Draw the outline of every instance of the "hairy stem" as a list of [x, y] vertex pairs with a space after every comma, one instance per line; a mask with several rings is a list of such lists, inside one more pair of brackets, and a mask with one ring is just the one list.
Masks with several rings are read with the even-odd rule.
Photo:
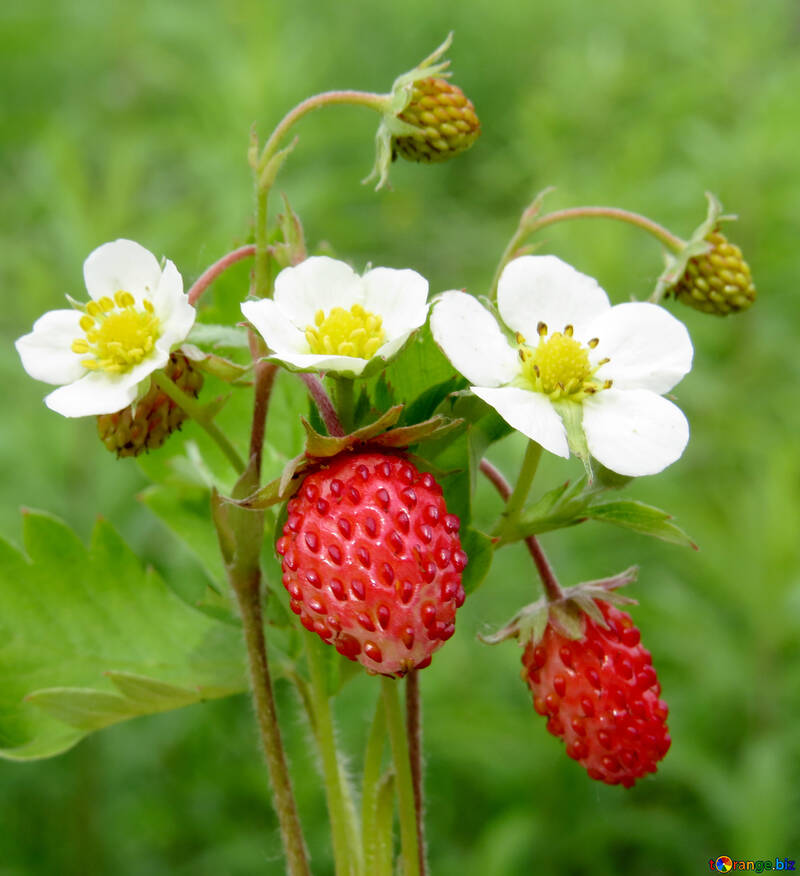
[[[518, 227], [503, 253], [494, 275], [490, 292], [492, 300], [496, 299], [499, 279], [505, 267], [514, 257], [525, 238], [545, 227], [567, 220], [586, 218], [603, 218], [621, 221], [639, 228], [652, 235], [673, 252], [679, 252], [685, 246], [685, 242], [666, 228], [642, 215], [618, 208], [598, 206], [581, 206], [552, 212], [537, 218], [530, 218], [531, 207], [525, 211]], [[539, 198], [532, 206], [538, 209]]]
[[205, 270], [189, 289], [188, 293], [189, 303], [195, 305], [198, 300], [215, 279], [229, 267], [233, 264], [245, 258], [253, 256], [255, 252], [255, 245], [249, 244], [234, 250], [221, 258]]
[[204, 405], [182, 390], [162, 371], [153, 372], [152, 380], [160, 390], [179, 406], [190, 417], [198, 423], [215, 442], [220, 448], [238, 474], [243, 473], [246, 464], [231, 443], [209, 416]]
[[534, 220], [527, 226], [527, 233], [532, 233], [552, 224], [562, 221], [584, 218], [605, 218], [625, 222], [641, 229], [651, 234], [669, 249], [678, 252], [685, 246], [685, 242], [666, 228], [642, 215], [619, 208], [598, 206], [581, 206], [552, 212]]
[[424, 806], [422, 756], [421, 708], [418, 670], [411, 670], [406, 677], [406, 725], [409, 744], [409, 754], [413, 787], [416, 818], [420, 876], [426, 876], [427, 869], [426, 860], [426, 849], [424, 833]]
[[394, 774], [389, 772], [381, 779], [377, 789], [376, 800], [375, 829], [375, 847], [374, 870], [366, 871], [369, 876], [393, 876], [393, 837], [392, 830], [393, 822]]
[[394, 763], [399, 815], [403, 869], [403, 876], [420, 876], [415, 806], [413, 784], [405, 724], [401, 712], [397, 690], [397, 681], [384, 676], [381, 680], [383, 698]]
[[311, 691], [314, 715], [314, 728], [322, 763], [328, 809], [332, 832], [336, 876], [358, 876], [361, 869], [359, 865], [361, 852], [360, 845], [356, 848], [351, 848], [347, 829], [348, 817], [342, 785], [338, 751], [336, 747], [334, 726], [326, 684], [324, 663], [319, 650], [321, 646], [315, 634], [305, 632], [303, 636], [311, 680]]
[[321, 93], [308, 98], [288, 112], [274, 130], [267, 141], [262, 151], [258, 164], [258, 172], [262, 172], [268, 161], [275, 153], [282, 139], [294, 124], [301, 118], [310, 112], [323, 107], [338, 104], [347, 104], [364, 106], [382, 113], [388, 98], [384, 95], [353, 90], [340, 90]]
[[[557, 601], [563, 598], [563, 592], [552, 568], [537, 538], [532, 535], [525, 538], [525, 543], [535, 564], [547, 596], [550, 601]], [[501, 497], [507, 502], [512, 493], [510, 484], [503, 475], [488, 459], [484, 458], [480, 463], [480, 470], [494, 486]]]
[[322, 383], [316, 375], [309, 373], [300, 373], [299, 377], [305, 383], [325, 425], [330, 435], [336, 437], [342, 437], [345, 433], [335, 408]]
[[257, 568], [252, 573], [250, 582], [237, 582], [235, 589], [240, 609], [250, 670], [253, 698], [262, 745], [267, 763], [277, 813], [290, 876], [310, 876], [306, 850], [295, 802], [278, 722], [264, 636], [260, 592], [260, 574]]
[[254, 363], [254, 404], [249, 451], [251, 459], [254, 459], [254, 468], [256, 477], [260, 478], [267, 415], [273, 386], [277, 375], [278, 367], [275, 363], [261, 360], [267, 351], [262, 339], [251, 329], [248, 334], [251, 353]]
[[[378, 871], [379, 837], [377, 826], [379, 785], [381, 776], [381, 767], [385, 743], [386, 727], [385, 711], [382, 699], [379, 698], [367, 742], [364, 760], [364, 770], [362, 784], [362, 826], [364, 869], [367, 876]], [[391, 824], [389, 830], [391, 836]]]

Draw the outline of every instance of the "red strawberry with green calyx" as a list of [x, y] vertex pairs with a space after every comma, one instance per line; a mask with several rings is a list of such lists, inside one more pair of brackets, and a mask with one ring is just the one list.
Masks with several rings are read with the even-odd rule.
[[561, 601], [547, 603], [545, 599], [524, 611], [490, 642], [517, 635], [524, 646], [522, 679], [531, 687], [535, 712], [547, 718], [547, 731], [565, 741], [567, 754], [580, 763], [594, 780], [631, 787], [638, 779], [655, 771], [671, 745], [667, 725], [668, 706], [660, 697], [661, 690], [649, 651], [642, 646], [640, 633], [629, 615], [610, 603], [632, 601], [610, 591], [635, 577], [635, 569], [614, 578], [570, 588]]
[[454, 634], [456, 609], [465, 601], [460, 574], [468, 562], [459, 540], [459, 519], [447, 511], [440, 486], [430, 473], [421, 473], [403, 454], [378, 448], [340, 454], [306, 477], [296, 495], [289, 501], [287, 521], [275, 548], [282, 556], [283, 582], [291, 597], [291, 607], [304, 625], [351, 660], [357, 660], [371, 672], [398, 677], [430, 664], [433, 653]]
[[275, 548], [282, 557], [283, 582], [290, 596], [290, 606], [307, 629], [314, 632], [348, 658], [362, 663], [371, 672], [398, 677], [429, 664], [433, 653], [454, 634], [455, 611], [465, 600], [460, 576], [468, 561], [459, 539], [459, 519], [447, 511], [441, 488], [432, 474], [420, 472], [405, 450], [423, 441], [442, 437], [462, 422], [438, 415], [420, 423], [396, 427], [404, 408], [395, 405], [374, 422], [343, 436], [321, 435], [303, 420], [307, 438], [304, 454], [288, 463], [282, 475], [243, 500], [225, 500], [248, 509], [262, 509], [288, 500], [286, 524]]

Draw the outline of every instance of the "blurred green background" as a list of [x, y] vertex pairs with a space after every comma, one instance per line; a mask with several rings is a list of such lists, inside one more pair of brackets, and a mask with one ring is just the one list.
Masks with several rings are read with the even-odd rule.
[[[463, 607], [456, 636], [423, 675], [430, 855], [435, 876], [682, 874], [707, 871], [710, 857], [800, 858], [800, 732], [799, 401], [800, 296], [798, 292], [800, 13], [796, 0], [681, 0], [527, 3], [508, 0], [300, 3], [37, 0], [0, 9], [1, 166], [0, 369], [5, 409], [0, 430], [0, 532], [18, 542], [20, 505], [51, 509], [87, 535], [97, 512], [109, 518], [138, 552], [172, 579], [201, 573], [134, 496], [147, 482], [134, 462], [116, 462], [95, 439], [93, 422], [61, 420], [40, 403], [47, 389], [24, 376], [11, 342], [67, 293], [82, 297], [81, 261], [100, 242], [127, 236], [174, 260], [188, 281], [249, 233], [251, 193], [246, 153], [251, 124], [264, 136], [286, 110], [309, 94], [341, 86], [383, 91], [454, 29], [453, 71], [481, 115], [484, 134], [470, 153], [441, 167], [394, 166], [391, 193], [358, 185], [371, 166], [375, 120], [365, 109], [328, 109], [300, 123], [300, 144], [278, 181], [303, 219], [310, 242], [328, 240], [342, 258], [421, 270], [433, 287], [484, 290], [521, 210], [539, 188], [555, 185], [547, 207], [606, 202], [643, 212], [686, 236], [705, 214], [704, 189], [712, 189], [741, 220], [730, 232], [750, 260], [760, 297], [750, 314], [722, 321], [673, 307], [690, 328], [697, 349], [695, 369], [676, 391], [694, 431], [685, 457], [661, 476], [636, 483], [632, 494], [669, 509], [701, 546], [699, 554], [594, 524], [543, 538], [565, 584], [641, 565], [635, 613], [671, 706], [672, 750], [657, 774], [629, 791], [591, 783], [533, 712], [513, 644], [487, 649], [474, 634], [500, 624], [538, 591], [523, 551], [509, 548], [498, 556], [489, 580]], [[96, 735], [59, 759], [24, 765], [0, 762], [0, 875], [220, 876], [283, 871], [248, 702], [239, 697], [128, 723]], [[648, 293], [661, 265], [658, 246], [634, 229], [596, 221], [547, 229], [546, 247], [599, 279], [617, 302]], [[285, 730], [317, 874], [330, 870], [324, 800], [307, 731], [292, 692], [278, 685]], [[362, 676], [347, 686], [336, 708], [356, 771], [376, 682]], [[508, 438], [492, 454], [512, 476], [522, 444]], [[540, 488], [579, 471], [575, 462], [544, 467]], [[479, 522], [488, 523], [499, 506], [486, 490]]]

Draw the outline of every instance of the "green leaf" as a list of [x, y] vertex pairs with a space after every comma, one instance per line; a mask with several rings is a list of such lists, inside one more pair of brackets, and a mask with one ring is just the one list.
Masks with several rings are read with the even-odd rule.
[[138, 495], [138, 499], [151, 511], [184, 543], [199, 561], [218, 590], [224, 590], [226, 579], [224, 567], [219, 549], [217, 536], [210, 515], [210, 491], [202, 488], [170, 488], [159, 485], [154, 485], [147, 488]]
[[[384, 373], [385, 380], [392, 389], [396, 403], [406, 404], [416, 399], [430, 388], [456, 376], [456, 371], [436, 345], [427, 324], [409, 340], [402, 351], [388, 364]], [[372, 384], [372, 395], [376, 398], [376, 387]]]
[[18, 760], [51, 756], [70, 748], [89, 732], [137, 715], [162, 711], [245, 690], [246, 684], [240, 632], [195, 610], [176, 596], [152, 570], [145, 570], [108, 522], [97, 522], [88, 551], [66, 524], [46, 514], [28, 511], [24, 519], [24, 540], [27, 556], [0, 539], [0, 706], [0, 757]]
[[492, 563], [494, 548], [492, 539], [487, 535], [475, 529], [468, 528], [461, 533], [461, 544], [468, 557], [468, 563], [462, 575], [462, 584], [466, 594], [470, 594], [482, 584], [488, 573]]
[[193, 327], [187, 340], [191, 343], [203, 347], [231, 349], [242, 349], [249, 350], [248, 338], [246, 329], [231, 326], [211, 324], [197, 322]]
[[697, 545], [692, 540], [679, 526], [672, 522], [672, 517], [665, 511], [638, 501], [630, 500], [620, 500], [591, 504], [586, 510], [586, 514], [593, 519], [628, 528], [643, 534], [676, 544], [697, 549]]

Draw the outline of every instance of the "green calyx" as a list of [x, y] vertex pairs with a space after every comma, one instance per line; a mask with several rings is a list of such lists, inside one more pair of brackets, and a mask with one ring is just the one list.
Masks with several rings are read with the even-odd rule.
[[451, 62], [439, 60], [451, 45], [453, 36], [451, 32], [440, 46], [414, 68], [398, 77], [393, 84], [391, 92], [386, 96], [382, 119], [376, 134], [376, 159], [371, 173], [363, 180], [365, 184], [377, 179], [375, 189], [379, 190], [388, 183], [389, 170], [394, 154], [394, 145], [398, 138], [417, 138], [424, 132], [412, 114], [411, 121], [405, 119], [404, 114], [412, 103], [418, 84], [425, 80], [439, 77], [440, 81], [449, 75], [446, 71]]
[[545, 596], [520, 610], [509, 622], [494, 634], [479, 637], [484, 644], [498, 644], [510, 638], [516, 638], [523, 647], [532, 641], [535, 645], [541, 640], [548, 625], [551, 624], [566, 637], [577, 640], [583, 637], [585, 629], [585, 619], [587, 615], [601, 627], [608, 628], [598, 604], [598, 600], [618, 605], [635, 604], [635, 600], [616, 591], [636, 580], [639, 568], [635, 566], [608, 578], [581, 583], [565, 590], [562, 599], [550, 600]]
[[707, 192], [708, 210], [706, 218], [679, 252], [666, 255], [666, 268], [659, 278], [651, 300], [657, 303], [663, 298], [671, 296], [693, 308], [713, 315], [724, 316], [747, 309], [755, 301], [756, 293], [749, 267], [738, 247], [728, 241], [719, 229], [720, 222], [736, 220], [735, 215], [722, 215], [722, 206], [715, 196]]
[[344, 436], [330, 436], [320, 434], [302, 417], [302, 424], [306, 433], [306, 444], [304, 452], [288, 462], [280, 477], [267, 484], [256, 492], [244, 499], [231, 502], [251, 510], [259, 510], [282, 502], [291, 497], [299, 488], [305, 476], [314, 470], [324, 467], [327, 461], [343, 453], [370, 449], [392, 451], [402, 451], [424, 440], [440, 438], [459, 426], [463, 421], [437, 415], [418, 424], [394, 428], [404, 410], [402, 404], [391, 408], [377, 420]]

